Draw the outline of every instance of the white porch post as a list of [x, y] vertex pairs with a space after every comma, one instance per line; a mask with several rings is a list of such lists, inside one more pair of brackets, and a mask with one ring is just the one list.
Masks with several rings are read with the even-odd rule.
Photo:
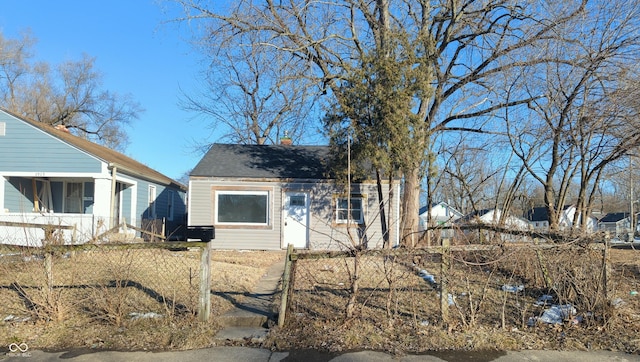
[[109, 190], [111, 190], [111, 179], [107, 178], [95, 178], [93, 214], [96, 216], [96, 220], [101, 219], [105, 220], [105, 225], [110, 225], [111, 204], [111, 196]]
[[111, 182], [110, 191], [110, 201], [109, 203], [110, 207], [109, 218], [109, 222], [110, 228], [112, 228], [116, 226], [114, 223], [115, 217], [115, 212], [119, 212], [119, 210], [114, 210], [113, 204], [114, 206], [115, 204], [116, 190], [116, 183], [117, 167], [113, 165], [112, 170]]
[[5, 187], [6, 179], [4, 176], [0, 175], [0, 214], [4, 213], [5, 211], [4, 201], [5, 197]]

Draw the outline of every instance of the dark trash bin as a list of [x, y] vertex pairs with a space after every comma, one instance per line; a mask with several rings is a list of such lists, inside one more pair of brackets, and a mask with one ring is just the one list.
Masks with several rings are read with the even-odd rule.
[[187, 239], [198, 239], [203, 242], [209, 242], [215, 238], [215, 229], [213, 225], [207, 225], [203, 226], [187, 226], [186, 235]]

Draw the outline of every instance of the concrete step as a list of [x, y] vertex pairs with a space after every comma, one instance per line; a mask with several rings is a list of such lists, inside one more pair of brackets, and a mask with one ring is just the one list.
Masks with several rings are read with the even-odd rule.
[[263, 311], [249, 311], [236, 308], [217, 318], [217, 320], [224, 328], [231, 327], [265, 327], [270, 316], [270, 313]]
[[215, 337], [216, 340], [221, 341], [243, 342], [248, 341], [254, 343], [259, 343], [263, 341], [266, 337], [268, 333], [268, 329], [264, 328], [244, 327], [228, 327], [218, 332]]

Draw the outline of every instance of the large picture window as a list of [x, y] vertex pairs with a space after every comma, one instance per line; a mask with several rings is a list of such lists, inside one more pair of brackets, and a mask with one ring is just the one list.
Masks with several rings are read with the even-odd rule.
[[269, 224], [268, 191], [216, 191], [216, 202], [217, 208], [216, 223], [221, 224], [238, 224], [265, 225]]
[[[349, 199], [344, 197], [336, 198], [336, 213], [335, 211], [336, 219], [336, 223], [355, 223], [360, 224], [364, 223], [364, 218], [363, 199], [360, 197], [352, 197]], [[348, 217], [349, 213], [349, 208], [352, 216]], [[350, 209], [349, 206], [349, 201], [350, 200]]]

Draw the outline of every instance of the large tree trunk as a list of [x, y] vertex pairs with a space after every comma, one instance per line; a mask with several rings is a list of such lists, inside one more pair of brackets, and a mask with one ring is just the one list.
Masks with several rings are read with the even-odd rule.
[[420, 183], [419, 168], [417, 167], [411, 170], [406, 170], [404, 174], [404, 190], [402, 200], [401, 220], [402, 229], [401, 227], [402, 237], [401, 242], [403, 246], [411, 247], [415, 247], [417, 236], [418, 227], [419, 207]]

